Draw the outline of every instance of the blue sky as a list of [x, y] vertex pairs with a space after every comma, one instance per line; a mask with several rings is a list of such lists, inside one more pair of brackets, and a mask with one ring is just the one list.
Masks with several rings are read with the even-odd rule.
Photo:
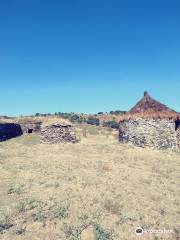
[[0, 115], [26, 115], [38, 112], [44, 113], [60, 111], [65, 112], [86, 112], [94, 113], [99, 111], [122, 110], [129, 110], [142, 96], [145, 89], [155, 98], [180, 112], [180, 0], [64, 0], [31, 0], [27, 1], [21, 0], [0, 1], [0, 100], [1, 104]]

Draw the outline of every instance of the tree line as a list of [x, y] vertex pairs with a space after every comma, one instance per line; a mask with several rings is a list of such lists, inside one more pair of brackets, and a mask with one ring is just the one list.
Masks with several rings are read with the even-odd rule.
[[[60, 117], [66, 119], [67, 119], [73, 123], [80, 123], [78, 124], [84, 123], [97, 126], [109, 127], [114, 129], [118, 129], [119, 128], [119, 124], [115, 119], [115, 117], [113, 120], [107, 121], [104, 120], [100, 122], [99, 115], [107, 114], [109, 113], [97, 112], [99, 113], [92, 115], [94, 116], [88, 116], [88, 117], [84, 114], [83, 113], [79, 114], [73, 113], [74, 112], [69, 113], [55, 112], [54, 114], [46, 113], [48, 114], [37, 113], [36, 112], [35, 117], [44, 116], [42, 117], [51, 116], [55, 116]], [[110, 111], [109, 114], [114, 115], [121, 115], [125, 113], [125, 111], [115, 110], [117, 111]]]

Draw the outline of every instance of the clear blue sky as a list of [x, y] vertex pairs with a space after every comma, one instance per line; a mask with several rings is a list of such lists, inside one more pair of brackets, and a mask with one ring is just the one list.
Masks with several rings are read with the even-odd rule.
[[38, 112], [45, 113], [58, 111], [65, 112], [92, 112], [116, 110], [128, 110], [142, 95], [144, 90], [149, 91], [152, 96], [180, 112], [180, 0], [31, 0], [27, 1], [21, 0], [0, 0], [0, 104], [0, 115], [9, 115], [32, 114]]

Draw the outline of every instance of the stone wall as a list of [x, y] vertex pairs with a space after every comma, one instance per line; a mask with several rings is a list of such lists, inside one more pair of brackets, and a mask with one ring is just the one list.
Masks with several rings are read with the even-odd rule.
[[74, 132], [74, 130], [72, 126], [71, 125], [63, 124], [55, 123], [57, 124], [51, 124], [46, 126], [42, 126], [41, 131], [41, 143], [64, 143], [68, 142], [75, 143], [79, 142], [79, 140], [76, 136]]
[[0, 141], [4, 141], [18, 136], [22, 135], [22, 130], [19, 124], [9, 123], [0, 123]]
[[178, 148], [177, 137], [177, 133], [175, 130], [175, 123], [173, 120], [159, 119], [148, 119], [139, 118], [135, 119], [125, 120], [121, 122], [120, 121], [119, 136], [119, 141], [127, 143], [128, 142], [132, 143], [138, 146], [145, 147], [147, 146], [156, 149], [176, 149]]
[[30, 133], [31, 131], [29, 130], [33, 130], [32, 131], [33, 132], [40, 132], [41, 128], [41, 126], [42, 122], [26, 122], [28, 123], [24, 122], [21, 122], [19, 123], [22, 129], [23, 133]]
[[177, 141], [178, 147], [180, 150], [180, 126], [179, 126], [176, 131], [177, 135]]
[[[21, 118], [23, 119], [19, 119], [14, 122], [20, 125], [22, 130], [24, 134], [29, 133], [36, 132], [40, 132], [42, 123], [42, 121], [35, 120], [27, 118]], [[29, 131], [30, 130], [32, 131]]]

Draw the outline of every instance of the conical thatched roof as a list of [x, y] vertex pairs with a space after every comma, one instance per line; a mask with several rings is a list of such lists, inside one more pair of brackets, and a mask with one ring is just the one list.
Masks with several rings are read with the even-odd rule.
[[162, 118], [177, 119], [178, 116], [180, 116], [180, 113], [177, 112], [169, 108], [165, 105], [153, 99], [148, 93], [149, 92], [144, 92], [144, 95], [142, 99], [129, 111], [121, 117], [120, 121], [125, 119], [129, 119], [138, 117], [147, 118]]

